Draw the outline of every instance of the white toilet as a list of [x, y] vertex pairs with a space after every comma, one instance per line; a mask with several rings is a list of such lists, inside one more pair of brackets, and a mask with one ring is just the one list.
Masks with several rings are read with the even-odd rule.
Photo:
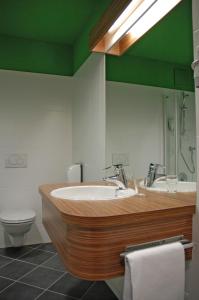
[[27, 209], [23, 209], [21, 210], [6, 210], [1, 212], [0, 215], [0, 221], [3, 227], [5, 232], [8, 236], [11, 243], [13, 247], [18, 247], [23, 245], [24, 241], [25, 234], [29, 231], [35, 219], [35, 211], [33, 210]]

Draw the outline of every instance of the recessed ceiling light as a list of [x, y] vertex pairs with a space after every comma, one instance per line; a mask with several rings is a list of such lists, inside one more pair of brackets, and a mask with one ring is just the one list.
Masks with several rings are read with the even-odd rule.
[[[91, 51], [115, 54], [116, 55], [121, 55], [134, 43], [142, 36], [151, 28], [156, 24], [170, 11], [182, 0], [135, 0], [131, 1], [123, 0], [114, 0], [112, 4], [105, 14], [100, 22], [96, 27], [93, 32], [94, 34], [91, 33]], [[120, 1], [121, 10], [122, 11], [118, 12], [118, 6]], [[116, 18], [114, 16], [114, 8], [115, 10]], [[109, 13], [111, 15], [109, 20]], [[121, 2], [123, 2], [123, 7]]]

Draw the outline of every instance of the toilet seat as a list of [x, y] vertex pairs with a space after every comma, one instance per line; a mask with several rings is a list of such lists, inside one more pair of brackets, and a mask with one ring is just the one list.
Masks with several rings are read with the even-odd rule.
[[13, 224], [22, 223], [30, 222], [34, 220], [35, 216], [35, 211], [30, 209], [25, 209], [23, 210], [6, 210], [1, 212], [0, 215], [0, 221], [3, 223]]

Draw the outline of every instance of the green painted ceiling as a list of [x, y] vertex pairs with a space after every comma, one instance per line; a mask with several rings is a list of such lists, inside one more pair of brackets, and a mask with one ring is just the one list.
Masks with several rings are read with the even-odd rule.
[[193, 53], [192, 30], [192, 9], [191, 0], [183, 0], [180, 4], [163, 19], [153, 28], [148, 32], [136, 43], [128, 50], [127, 54], [142, 57], [149, 58], [162, 61], [187, 65], [190, 65], [193, 59]]
[[[92, 15], [97, 13], [100, 4], [111, 2], [107, 0], [17, 0], [0, 0], [0, 34], [9, 36], [29, 39], [47, 42], [73, 45], [76, 40], [81, 33], [84, 27], [86, 27]], [[189, 64], [192, 58], [192, 30], [191, 7], [191, 0], [183, 0], [176, 8], [138, 42], [130, 48], [127, 54], [142, 57], [152, 58], [153, 59], [183, 64]]]
[[86, 26], [89, 19], [93, 13], [95, 14], [100, 2], [109, 2], [105, 0], [30, 0], [0, 0], [0, 34], [5, 35], [54, 43], [59, 43], [72, 45], [81, 33], [82, 29]]
[[[89, 35], [90, 31], [112, 0], [0, 0], [0, 69], [6, 69], [44, 73], [72, 76], [86, 59], [91, 54], [88, 47]], [[133, 82], [144, 84], [164, 86], [173, 88], [175, 84], [173, 79], [176, 68], [190, 71], [190, 65], [193, 58], [192, 27], [192, 15], [191, 0], [183, 0], [180, 4], [136, 43], [121, 57], [113, 57], [107, 56], [107, 79], [116, 81]], [[152, 78], [148, 70], [148, 66], [152, 66], [154, 73]], [[167, 84], [164, 82], [167, 77]], [[130, 69], [126, 72], [129, 65]], [[141, 63], [142, 60], [147, 63]], [[162, 78], [159, 77], [163, 74]]]

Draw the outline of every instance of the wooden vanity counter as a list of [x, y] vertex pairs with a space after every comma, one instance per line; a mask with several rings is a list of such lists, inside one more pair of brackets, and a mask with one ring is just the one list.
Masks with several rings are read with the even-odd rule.
[[[58, 252], [62, 259], [67, 270], [74, 275], [80, 278], [90, 280], [103, 280], [117, 276], [121, 276], [124, 272], [124, 264], [120, 257], [120, 253], [124, 252], [126, 246], [157, 240], [179, 235], [184, 235], [187, 239], [192, 240], [192, 219], [195, 209], [196, 193], [176, 193], [172, 194], [160, 192], [154, 192], [139, 188], [139, 191], [145, 195], [113, 200], [93, 200], [89, 201], [79, 200], [63, 200], [50, 196], [51, 191], [58, 188], [81, 184], [71, 184], [63, 183], [61, 184], [49, 184], [41, 186], [39, 190], [42, 196], [43, 212], [43, 223]], [[191, 258], [191, 250], [186, 250], [186, 259]], [[104, 182], [93, 182], [88, 184], [111, 185]]]

